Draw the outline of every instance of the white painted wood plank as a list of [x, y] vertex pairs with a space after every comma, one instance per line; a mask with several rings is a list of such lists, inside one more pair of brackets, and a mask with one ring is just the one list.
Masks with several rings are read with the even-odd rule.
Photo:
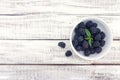
[[120, 64], [120, 42], [118, 41], [114, 41], [112, 45], [112, 47], [108, 54], [103, 58], [98, 60], [92, 61], [87, 61], [80, 58], [73, 52], [73, 55], [71, 57], [67, 57], [66, 58], [65, 53], [67, 50], [71, 50], [70, 44], [68, 40], [64, 41], [66, 44], [67, 45], [65, 49], [62, 49], [59, 47], [57, 45], [60, 40], [56, 40], [52, 41], [46, 40], [47, 41], [43, 40], [44, 41], [40, 40], [27, 40], [29, 41], [24, 40], [20, 41], [22, 40], [0, 40], [0, 64]]
[[56, 13], [56, 12], [60, 13], [77, 14], [98, 14], [111, 13], [113, 14], [120, 13], [120, 0], [106, 0], [102, 1], [94, 0], [61, 0], [63, 1], [57, 0], [33, 0], [35, 1], [31, 0], [26, 0], [28, 1], [24, 0], [0, 0], [0, 12], [1, 12], [0, 14], [12, 14], [29, 13], [27, 14], [32, 13], [48, 12], [52, 13], [50, 12]]
[[120, 66], [51, 66], [45, 65], [47, 66], [0, 66], [0, 80], [120, 80]]
[[[74, 27], [81, 18], [86, 17], [86, 16], [82, 15], [84, 16], [78, 15], [68, 15], [54, 14], [50, 14], [49, 13], [45, 14], [32, 15], [26, 16], [0, 16], [0, 39], [69, 39], [70, 34], [72, 27]], [[108, 25], [112, 31], [114, 39], [120, 39], [120, 29], [119, 25], [120, 21], [120, 16], [97, 16], [100, 18], [106, 21]]]

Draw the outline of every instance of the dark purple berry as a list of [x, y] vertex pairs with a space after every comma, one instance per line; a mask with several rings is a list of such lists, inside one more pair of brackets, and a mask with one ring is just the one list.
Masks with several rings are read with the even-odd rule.
[[91, 52], [90, 53], [90, 49], [89, 51], [88, 49], [84, 51], [84, 55], [87, 56], [89, 56]]
[[79, 34], [81, 35], [85, 35], [85, 29], [81, 28], [79, 28]]
[[101, 40], [101, 35], [100, 34], [96, 34], [94, 38], [94, 40], [98, 40], [97, 41]]
[[82, 42], [84, 40], [83, 36], [79, 36], [78, 39], [79, 42]]
[[95, 53], [95, 49], [93, 48], [90, 49], [91, 54], [94, 54]]
[[83, 49], [87, 49], [88, 47], [89, 46], [87, 41], [85, 39], [82, 43], [82, 45]]
[[84, 51], [84, 49], [85, 48], [81, 47], [81, 51]]
[[92, 26], [93, 25], [92, 21], [88, 21], [87, 23], [86, 21], [86, 27], [88, 28]]
[[100, 32], [100, 29], [95, 27], [90, 27], [90, 30], [91, 34], [96, 34]]
[[98, 28], [96, 28], [96, 33], [99, 33], [101, 30]]
[[82, 22], [78, 24], [78, 28], [85, 28], [85, 26], [84, 22]]
[[58, 45], [59, 47], [64, 48], [65, 48], [66, 44], [63, 42], [59, 42]]
[[103, 32], [99, 33], [101, 34], [101, 39], [104, 39], [105, 37], [105, 33]]
[[82, 36], [85, 38], [87, 38], [87, 35]]
[[75, 42], [74, 46], [77, 46], [78, 45], [78, 41], [76, 39]]
[[65, 53], [66, 57], [68, 57], [72, 55], [72, 52], [69, 50]]
[[78, 41], [77, 40], [73, 40], [72, 43], [74, 47], [78, 45]]
[[90, 30], [91, 34], [95, 34], [97, 32], [97, 28], [93, 27], [90, 27]]
[[100, 45], [99, 41], [94, 41], [93, 43], [93, 47], [99, 47]]
[[78, 32], [78, 28], [75, 28], [74, 30], [77, 35]]
[[100, 40], [100, 45], [102, 48], [105, 44], [105, 41], [103, 40], [101, 42]]
[[76, 46], [76, 50], [79, 51], [81, 50], [81, 46]]
[[75, 45], [75, 40], [72, 40], [72, 44]]
[[97, 52], [95, 53], [99, 53], [103, 50], [102, 49], [101, 47], [97, 47], [95, 51]]
[[97, 23], [93, 23], [92, 26], [93, 27], [97, 27]]

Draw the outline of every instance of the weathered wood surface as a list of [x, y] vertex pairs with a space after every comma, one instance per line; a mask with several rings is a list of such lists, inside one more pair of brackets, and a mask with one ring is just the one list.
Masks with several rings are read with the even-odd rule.
[[[120, 0], [0, 0], [0, 80], [120, 80], [120, 30], [119, 26], [120, 22]], [[65, 57], [65, 51], [69, 49], [71, 50], [70, 44], [69, 41], [70, 32], [72, 28], [80, 19], [84, 17], [89, 17], [94, 16], [100, 18], [106, 21], [106, 22], [112, 31], [114, 40], [110, 52], [103, 58], [98, 60], [92, 61], [87, 61], [80, 58], [73, 53], [73, 56], [69, 57]], [[57, 45], [59, 41], [64, 41], [67, 45], [65, 49], [60, 49]], [[97, 64], [95, 65], [90, 65], [92, 64]], [[107, 64], [111, 64], [112, 65], [107, 65]], [[65, 40], [60, 40], [63, 39]]]
[[[0, 40], [0, 64], [120, 64], [120, 42], [118, 41], [114, 41], [112, 45], [111, 49], [107, 55], [103, 58], [98, 60], [92, 61], [90, 61], [84, 60], [80, 58], [73, 52], [73, 56], [69, 57], [65, 57], [65, 53], [67, 50], [71, 50], [71, 49], [70, 45], [69, 40], [30, 40], [26, 41], [22, 40]], [[61, 49], [61, 48], [57, 46], [59, 41], [64, 41], [66, 43], [66, 47], [65, 49]]]
[[120, 66], [44, 66], [40, 65], [42, 66], [0, 66], [0, 80], [120, 80]]

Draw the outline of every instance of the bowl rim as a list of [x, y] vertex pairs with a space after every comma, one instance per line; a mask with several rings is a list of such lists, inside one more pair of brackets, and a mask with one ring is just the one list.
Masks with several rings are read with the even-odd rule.
[[[97, 17], [85, 17], [81, 19], [77, 22], [76, 23], [73, 27], [70, 34], [70, 44], [72, 48], [72, 49], [75, 53], [76, 55], [85, 60], [95, 60], [99, 59], [103, 57], [107, 54], [108, 54], [109, 50], [110, 50], [113, 38], [112, 33], [110, 29], [105, 21]], [[78, 53], [73, 46], [72, 41], [72, 37], [74, 29], [76, 28], [79, 23], [86, 20], [90, 20], [91, 19], [97, 20], [105, 24], [105, 28], [106, 26], [109, 33], [110, 37], [109, 35], [110, 38], [109, 43], [110, 43], [108, 48], [106, 48], [108, 49], [104, 52], [105, 53], [100, 56], [95, 57], [91, 58], [84, 56]]]

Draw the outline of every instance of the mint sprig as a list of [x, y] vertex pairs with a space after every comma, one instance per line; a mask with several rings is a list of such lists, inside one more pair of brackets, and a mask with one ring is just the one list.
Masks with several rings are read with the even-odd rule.
[[85, 29], [85, 32], [88, 37], [91, 37], [91, 34], [89, 30], [87, 29]]
[[92, 46], [93, 39], [89, 30], [87, 29], [85, 29], [85, 32], [87, 36], [85, 39], [88, 40], [88, 43], [91, 48]]

